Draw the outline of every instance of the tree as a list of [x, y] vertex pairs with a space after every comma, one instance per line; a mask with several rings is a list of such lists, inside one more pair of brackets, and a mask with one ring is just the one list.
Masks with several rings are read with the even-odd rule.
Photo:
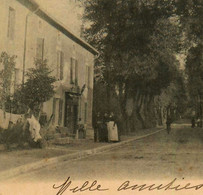
[[11, 95], [10, 92], [12, 81], [12, 76], [14, 72], [15, 64], [16, 64], [15, 60], [17, 56], [13, 55], [11, 56], [5, 52], [2, 52], [0, 58], [0, 92], [1, 106], [4, 111], [6, 111], [6, 104], [7, 100], [10, 96]]
[[14, 100], [18, 100], [19, 102], [23, 104], [37, 115], [39, 116], [41, 108], [43, 103], [49, 100], [54, 94], [54, 88], [53, 83], [56, 81], [54, 77], [50, 76], [51, 71], [50, 70], [47, 65], [47, 60], [36, 60], [35, 63], [36, 68], [32, 68], [27, 71], [26, 76], [27, 78], [25, 83], [21, 85], [21, 86], [16, 92], [14, 95]]
[[167, 88], [163, 89], [160, 95], [156, 96], [155, 99], [156, 110], [159, 116], [159, 125], [163, 125], [164, 119], [167, 119], [168, 115], [174, 121], [180, 119], [184, 114], [188, 104], [188, 99], [187, 90], [185, 82], [185, 73], [180, 71], [179, 74], [177, 74], [176, 78], [170, 84]]
[[177, 0], [176, 4], [177, 10], [177, 14], [179, 15], [181, 23], [182, 26], [185, 34], [186, 39], [190, 41], [190, 46], [192, 46], [195, 42], [195, 44], [202, 43], [203, 37], [203, 19], [202, 21], [203, 15], [203, 1], [201, 0]]
[[[155, 0], [154, 1], [148, 0], [143, 1], [133, 0], [114, 0], [110, 1], [106, 0], [96, 1], [98, 0], [88, 0], [84, 1], [85, 11], [84, 19], [88, 20], [90, 23], [86, 30], [86, 39], [100, 51], [100, 56], [97, 61], [96, 65], [101, 67], [101, 81], [106, 87], [108, 104], [108, 108], [111, 109], [111, 96], [116, 97], [120, 113], [124, 122], [124, 130], [129, 131], [134, 130], [137, 122], [140, 122], [143, 128], [155, 125], [154, 111], [153, 106], [155, 96], [160, 94], [163, 88], [168, 87], [178, 71], [178, 63], [174, 54], [178, 52], [181, 33], [179, 29], [179, 24], [177, 19], [174, 15], [174, 1], [170, 0], [165, 1]], [[130, 99], [133, 108], [132, 112], [128, 112], [127, 106]]]
[[202, 44], [198, 44], [198, 45], [193, 47], [189, 50], [188, 55], [186, 61], [186, 71], [188, 78], [188, 87], [191, 98], [193, 100], [193, 104], [195, 109], [198, 114], [198, 115], [202, 122], [203, 112], [202, 104], [203, 98], [203, 55], [203, 46]]
[[201, 0], [177, 0], [177, 12], [180, 18], [181, 23], [184, 33], [184, 41], [187, 43], [185, 48], [186, 62], [185, 67], [186, 65], [186, 74], [188, 78], [187, 81], [190, 98], [190, 104], [196, 112], [198, 117], [200, 117], [202, 124], [202, 117], [203, 113], [202, 109], [202, 78], [201, 74], [203, 73], [203, 67], [202, 65], [203, 61], [202, 56], [203, 48], [202, 50], [203, 32], [203, 1]]

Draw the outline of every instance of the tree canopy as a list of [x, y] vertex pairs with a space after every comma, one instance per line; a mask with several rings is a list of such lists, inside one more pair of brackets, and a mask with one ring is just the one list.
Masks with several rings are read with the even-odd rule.
[[[107, 87], [107, 94], [115, 90], [118, 95], [118, 100], [121, 112], [124, 117], [127, 117], [126, 105], [129, 98], [133, 98], [134, 105], [134, 111], [143, 125], [147, 123], [141, 113], [147, 113], [143, 107], [149, 108], [154, 96], [161, 94], [162, 90], [168, 87], [178, 72], [179, 64], [175, 56], [180, 49], [182, 32], [180, 29], [180, 24], [178, 18], [175, 14], [176, 9], [174, 1], [170, 0], [163, 1], [159, 0], [147, 0], [143, 1], [135, 0], [114, 0], [110, 1], [106, 0], [84, 0], [85, 12], [84, 17], [89, 23], [85, 32], [87, 40], [98, 49], [101, 54], [97, 61], [97, 66], [99, 66], [101, 71], [101, 78]], [[109, 95], [108, 99], [112, 96]]]
[[56, 81], [55, 78], [50, 75], [51, 71], [48, 67], [47, 62], [47, 60], [35, 60], [35, 66], [37, 67], [29, 69], [26, 73], [26, 82], [20, 86], [20, 88], [15, 92], [14, 97], [14, 101], [15, 99], [19, 102], [23, 104], [28, 108], [34, 111], [39, 111], [40, 107], [42, 103], [48, 101], [54, 94], [54, 87], [53, 83]]

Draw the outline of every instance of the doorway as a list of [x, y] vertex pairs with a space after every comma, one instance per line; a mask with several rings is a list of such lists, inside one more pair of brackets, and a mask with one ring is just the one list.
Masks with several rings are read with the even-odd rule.
[[78, 118], [78, 97], [70, 94], [67, 92], [66, 91], [65, 98], [66, 98], [65, 101], [65, 113], [64, 126], [68, 128], [69, 131], [74, 134], [76, 133]]

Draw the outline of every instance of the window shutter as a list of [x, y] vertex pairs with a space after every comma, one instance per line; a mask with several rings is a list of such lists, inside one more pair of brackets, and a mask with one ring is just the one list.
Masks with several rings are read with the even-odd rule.
[[85, 107], [84, 114], [85, 114], [84, 118], [85, 124], [87, 122], [88, 112], [87, 102], [86, 104], [85, 102]]
[[88, 87], [90, 87], [90, 78], [91, 74], [90, 70], [91, 70], [89, 66], [88, 67]]
[[79, 61], [75, 60], [75, 84], [78, 85], [78, 62]]
[[59, 79], [59, 75], [60, 63], [60, 51], [57, 51], [57, 63], [56, 74], [56, 78]]
[[14, 39], [15, 25], [15, 10], [13, 8], [9, 7], [9, 11], [8, 26], [8, 32], [7, 37], [8, 35], [9, 39], [13, 40]]
[[87, 87], [90, 87], [90, 78], [91, 74], [90, 70], [91, 70], [89, 66], [86, 66], [86, 83]]
[[58, 123], [60, 126], [62, 122], [62, 118], [63, 106], [63, 101], [61, 98], [59, 101], [59, 114]]
[[71, 58], [70, 61], [70, 82], [72, 85], [73, 81], [73, 58]]
[[53, 125], [55, 121], [55, 117], [56, 105], [56, 98], [53, 98], [53, 105], [52, 110], [53, 118], [52, 123]]
[[60, 52], [61, 56], [60, 54], [60, 80], [63, 80], [64, 72], [64, 53], [62, 52]]
[[44, 50], [44, 39], [42, 38], [37, 38], [37, 43], [36, 54], [36, 58], [42, 60], [43, 60]]
[[87, 88], [88, 86], [88, 66], [86, 66], [85, 75], [85, 81]]

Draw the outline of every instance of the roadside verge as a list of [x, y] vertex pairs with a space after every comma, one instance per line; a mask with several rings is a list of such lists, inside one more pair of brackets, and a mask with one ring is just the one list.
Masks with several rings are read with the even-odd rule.
[[147, 135], [138, 136], [116, 143], [111, 143], [107, 145], [98, 147], [96, 148], [84, 150], [74, 153], [70, 154], [66, 154], [61, 156], [44, 159], [39, 161], [23, 165], [19, 166], [15, 168], [12, 168], [8, 170], [0, 172], [0, 181], [3, 180], [1, 181], [17, 176], [21, 174], [39, 169], [47, 166], [65, 161], [69, 161], [79, 159], [84, 158], [88, 156], [92, 155], [106, 151], [123, 146], [124, 145], [143, 138], [156, 134], [164, 130], [165, 129], [160, 129], [151, 133], [145, 134]]

